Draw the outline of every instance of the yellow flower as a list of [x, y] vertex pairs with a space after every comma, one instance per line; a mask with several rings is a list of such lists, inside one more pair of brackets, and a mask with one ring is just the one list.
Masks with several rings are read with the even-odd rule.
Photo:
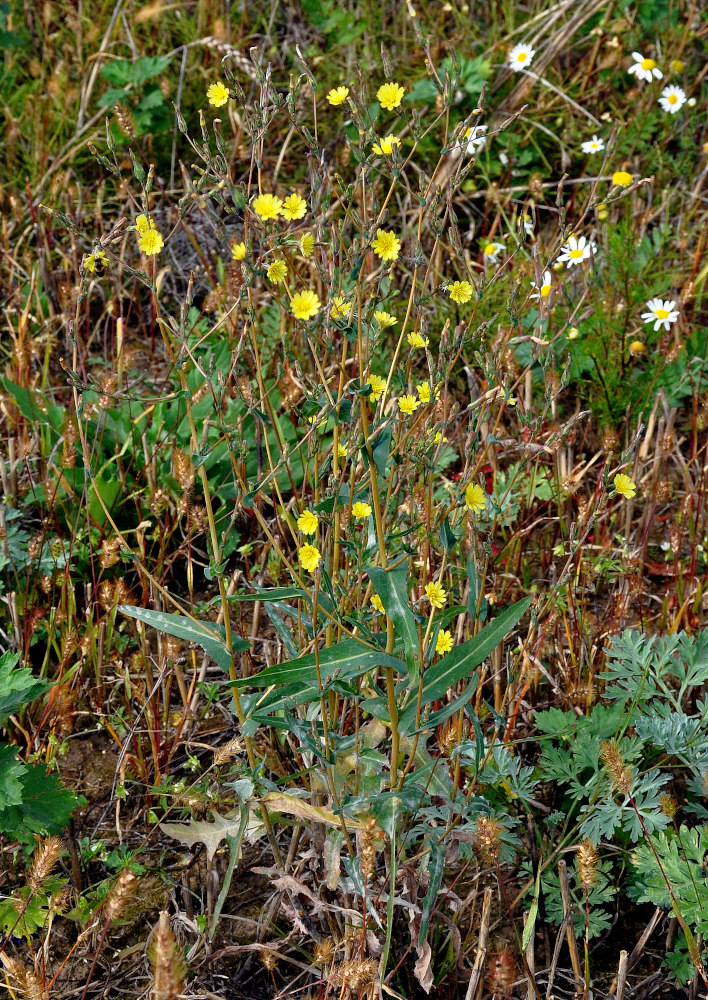
[[634, 498], [637, 490], [635, 483], [625, 474], [618, 474], [615, 477], [613, 482], [617, 493], [628, 499]]
[[144, 214], [140, 214], [136, 219], [136, 228], [139, 235], [142, 235], [150, 229], [154, 228], [154, 224], [150, 217]]
[[351, 310], [351, 304], [347, 302], [343, 296], [335, 296], [330, 307], [330, 315], [333, 320], [347, 320]]
[[348, 453], [346, 447], [339, 442], [337, 446], [337, 451], [338, 457], [342, 459], [346, 459]]
[[598, 220], [603, 221], [607, 219], [608, 217], [607, 205], [604, 203], [599, 203], [596, 207], [596, 211]]
[[630, 353], [634, 356], [640, 356], [645, 354], [647, 349], [644, 343], [638, 340], [634, 340], [629, 345], [629, 349]]
[[349, 94], [349, 87], [341, 86], [331, 90], [327, 95], [327, 99], [330, 104], [334, 106], [339, 106], [345, 102]]
[[163, 237], [155, 228], [151, 228], [139, 235], [138, 242], [139, 249], [148, 256], [155, 255], [160, 252], [164, 245]]
[[281, 259], [273, 261], [267, 270], [267, 275], [270, 281], [277, 283], [283, 282], [287, 276], [288, 270], [287, 263]]
[[315, 570], [321, 561], [321, 555], [318, 549], [314, 546], [310, 544], [306, 544], [299, 549], [298, 556], [300, 565], [307, 571], [311, 572]]
[[258, 216], [265, 221], [277, 218], [281, 213], [283, 206], [282, 200], [271, 194], [261, 194], [254, 199], [252, 205], [253, 209]]
[[375, 403], [379, 400], [386, 388], [386, 379], [383, 378], [375, 374], [371, 374], [369, 377], [368, 383], [371, 387], [372, 391], [369, 396], [370, 400]]
[[401, 247], [400, 241], [393, 231], [385, 231], [378, 228], [376, 238], [372, 243], [372, 248], [377, 256], [378, 256], [384, 261], [396, 261], [399, 255]]
[[424, 348], [428, 346], [429, 342], [429, 338], [422, 336], [418, 331], [407, 334], [407, 341], [410, 346], [414, 348]]
[[483, 512], [486, 508], [486, 494], [480, 485], [472, 482], [465, 488], [465, 503], [469, 510], [475, 514]]
[[[417, 386], [417, 390], [419, 397], [421, 403], [426, 404], [430, 403], [430, 386], [428, 382], [423, 382]], [[440, 398], [440, 388], [436, 387], [434, 395], [436, 400]]]
[[402, 100], [405, 93], [404, 88], [395, 83], [389, 83], [381, 85], [377, 92], [377, 99], [384, 109], [391, 111], [400, 106]]
[[363, 520], [369, 517], [372, 512], [372, 508], [368, 503], [362, 502], [355, 502], [352, 508], [352, 515], [354, 518]]
[[305, 200], [297, 194], [293, 193], [285, 199], [281, 210], [281, 214], [286, 220], [291, 221], [300, 219], [306, 214], [307, 208], [307, 204]]
[[473, 291], [471, 284], [464, 279], [463, 281], [456, 281], [451, 284], [448, 289], [451, 298], [454, 302], [462, 304], [466, 303], [471, 299]]
[[670, 67], [673, 72], [680, 73], [684, 71], [685, 65], [683, 61], [679, 59], [675, 59], [670, 62]]
[[319, 519], [317, 514], [308, 510], [304, 510], [299, 516], [297, 520], [297, 527], [304, 535], [311, 535], [315, 533], [317, 529]]
[[442, 435], [442, 432], [438, 431], [434, 433], [434, 444], [437, 445], [441, 443], [448, 443], [448, 438]]
[[612, 178], [612, 184], [615, 186], [620, 186], [625, 187], [631, 185], [633, 181], [632, 175], [625, 171], [618, 171], [613, 173]]
[[96, 273], [98, 269], [98, 272], [100, 276], [109, 264], [109, 259], [104, 252], [100, 250], [87, 256], [84, 261], [84, 270], [90, 273]]
[[300, 250], [304, 257], [308, 258], [313, 254], [315, 243], [315, 238], [312, 233], [306, 232], [301, 237], [299, 242]]
[[296, 319], [304, 320], [308, 320], [315, 316], [321, 307], [320, 301], [316, 292], [309, 290], [296, 293], [292, 298], [291, 303], [292, 313]]
[[392, 155], [394, 146], [400, 146], [400, 139], [394, 135], [390, 134], [378, 142], [373, 144], [373, 150], [376, 154], [389, 156]]
[[384, 613], [384, 608], [381, 599], [378, 594], [374, 594], [371, 600], [371, 604], [375, 611], [379, 613]]
[[379, 310], [374, 313], [374, 316], [382, 330], [397, 324], [397, 320], [395, 317], [384, 310]]
[[429, 582], [425, 588], [425, 594], [434, 609], [439, 609], [443, 607], [447, 600], [447, 593], [443, 588], [439, 582]]
[[229, 98], [229, 91], [223, 82], [220, 81], [209, 86], [206, 96], [211, 105], [218, 108], [226, 104]]
[[399, 397], [397, 401], [400, 412], [405, 415], [409, 415], [413, 413], [421, 403], [415, 396], [409, 395], [405, 395], [400, 397]]
[[575, 327], [571, 327], [568, 331], [567, 335], [569, 340], [574, 340], [578, 338], [581, 332]]
[[450, 651], [454, 644], [452, 635], [450, 631], [443, 629], [441, 629], [438, 634], [436, 645], [436, 653], [440, 655], [444, 654]]
[[231, 253], [234, 260], [239, 261], [244, 260], [246, 255], [246, 246], [244, 242], [240, 241], [233, 244], [231, 248]]

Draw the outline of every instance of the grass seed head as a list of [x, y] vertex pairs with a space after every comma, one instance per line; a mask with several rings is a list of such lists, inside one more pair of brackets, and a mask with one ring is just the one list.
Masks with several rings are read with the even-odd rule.
[[595, 846], [590, 839], [586, 838], [578, 845], [577, 854], [577, 862], [579, 878], [586, 892], [590, 890], [597, 880], [597, 874], [598, 854]]

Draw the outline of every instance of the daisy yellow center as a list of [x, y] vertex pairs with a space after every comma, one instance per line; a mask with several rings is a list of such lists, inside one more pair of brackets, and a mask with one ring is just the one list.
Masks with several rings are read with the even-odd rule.
[[488, 255], [492, 255], [496, 252], [495, 249], [494, 245], [487, 245], [489, 246], [485, 247], [484, 253]]
[[656, 64], [654, 60], [650, 58], [644, 58], [641, 63], [641, 68], [644, 70], [651, 70], [655, 68]]
[[545, 285], [541, 287], [540, 293], [543, 298], [545, 298], [549, 296], [551, 290], [551, 286], [549, 285]]
[[528, 57], [527, 53], [526, 52], [522, 52], [518, 54], [517, 59], [518, 62], [525, 62]]
[[678, 98], [676, 94], [670, 94], [668, 97], [668, 103], [673, 105], [677, 103], [678, 102]]
[[663, 308], [655, 309], [655, 314], [658, 319], [666, 319], [669, 315], [669, 311]]
[[583, 251], [579, 249], [571, 249], [569, 252], [570, 259], [576, 260], [583, 257]]

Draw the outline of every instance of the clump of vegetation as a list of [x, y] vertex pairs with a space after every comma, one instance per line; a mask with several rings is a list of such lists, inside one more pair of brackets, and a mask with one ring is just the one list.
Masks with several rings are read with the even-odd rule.
[[6, 872], [0, 902], [0, 952], [7, 986], [21, 995], [222, 996], [394, 996], [646, 995], [649, 989], [708, 987], [704, 968], [708, 646], [704, 638], [706, 389], [705, 132], [700, 25], [695, 5], [590, 2], [559, 10], [538, 0], [522, 19], [493, 3], [471, 25], [469, 9], [365, 8], [354, 21], [329, 0], [303, 0], [302, 7], [146, 4], [128, 12], [98, 4], [95, 21], [1, 6], [9, 170], [3, 180], [6, 253], [0, 520], [0, 623], [8, 650], [0, 661], [0, 843]]

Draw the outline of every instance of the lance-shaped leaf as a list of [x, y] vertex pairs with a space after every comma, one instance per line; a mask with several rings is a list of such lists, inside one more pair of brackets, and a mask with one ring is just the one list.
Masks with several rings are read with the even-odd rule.
[[341, 679], [378, 666], [387, 666], [405, 673], [405, 665], [401, 660], [391, 656], [382, 651], [365, 645], [353, 639], [346, 639], [329, 648], [319, 650], [317, 656], [313, 653], [269, 667], [254, 676], [240, 679], [235, 683], [240, 686], [265, 687], [272, 685], [298, 683], [312, 683], [317, 681], [317, 663], [319, 663], [320, 677], [323, 683], [336, 673]]
[[[118, 610], [123, 614], [141, 621], [160, 631], [181, 639], [198, 644], [224, 671], [228, 672], [232, 662], [232, 657], [225, 644], [225, 629], [215, 623], [197, 622], [185, 616], [129, 606], [119, 606]], [[239, 637], [233, 636], [232, 643], [234, 652], [242, 651], [250, 648], [250, 644]]]
[[[461, 679], [468, 676], [499, 645], [528, 609], [533, 599], [527, 598], [511, 606], [486, 625], [476, 636], [455, 648], [435, 664], [426, 670], [422, 690], [421, 706], [435, 700], [442, 699], [450, 689]], [[407, 733], [415, 721], [416, 699], [414, 694], [400, 717], [399, 724], [401, 730]]]
[[368, 567], [366, 570], [388, 616], [393, 620], [395, 634], [402, 638], [411, 686], [418, 683], [418, 666], [416, 658], [418, 650], [418, 631], [415, 619], [408, 603], [407, 586], [407, 573], [405, 565], [396, 569], [387, 571], [379, 567]]

